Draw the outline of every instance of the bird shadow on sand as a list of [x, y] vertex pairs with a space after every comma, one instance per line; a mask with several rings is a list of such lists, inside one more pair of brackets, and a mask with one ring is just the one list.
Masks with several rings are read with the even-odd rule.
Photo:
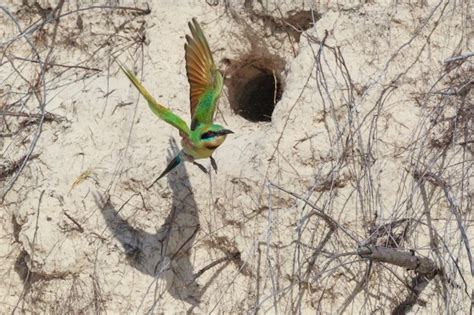
[[[164, 222], [154, 235], [131, 225], [119, 214], [124, 205], [115, 206], [111, 203], [110, 198], [96, 195], [96, 201], [100, 208], [108, 228], [116, 239], [120, 242], [130, 265], [143, 273], [166, 281], [166, 288], [169, 294], [176, 299], [189, 303], [196, 307], [200, 302], [202, 292], [196, 282], [191, 261], [190, 250], [193, 245], [195, 237], [199, 229], [199, 221], [198, 210], [185, 167], [181, 165], [167, 175], [167, 179], [172, 193], [172, 203], [170, 211]], [[177, 144], [173, 139], [169, 153], [169, 159], [173, 158], [178, 152]], [[128, 199], [140, 200], [141, 194], [136, 192], [136, 197]], [[156, 296], [155, 302], [161, 297]], [[156, 291], [152, 288], [151, 292]]]

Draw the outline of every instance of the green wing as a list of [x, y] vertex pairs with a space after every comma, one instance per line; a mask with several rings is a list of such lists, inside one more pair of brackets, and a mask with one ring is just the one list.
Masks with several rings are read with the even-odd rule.
[[186, 37], [185, 52], [186, 68], [190, 89], [191, 116], [192, 118], [191, 129], [194, 130], [197, 125], [201, 123], [208, 124], [212, 123], [217, 102], [222, 90], [223, 82], [223, 78], [215, 64], [208, 44], [203, 32], [195, 18], [188, 24], [191, 32], [192, 37], [188, 35]]
[[145, 88], [130, 70], [129, 70], [117, 61], [121, 69], [147, 101], [149, 106], [153, 113], [166, 122], [175, 127], [185, 134], [189, 136], [190, 132], [189, 128], [185, 122], [178, 116], [172, 112], [172, 111], [158, 103]]

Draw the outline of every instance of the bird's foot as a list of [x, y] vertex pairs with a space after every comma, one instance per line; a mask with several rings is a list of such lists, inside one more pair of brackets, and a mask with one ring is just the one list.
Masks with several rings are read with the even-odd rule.
[[216, 174], [217, 174], [217, 170], [218, 170], [217, 164], [214, 158], [211, 156], [210, 159], [212, 168], [213, 168]]
[[194, 161], [193, 160], [193, 164], [199, 167], [201, 171], [202, 171], [206, 174], [208, 174], [208, 172], [206, 168], [202, 165], [201, 164]]

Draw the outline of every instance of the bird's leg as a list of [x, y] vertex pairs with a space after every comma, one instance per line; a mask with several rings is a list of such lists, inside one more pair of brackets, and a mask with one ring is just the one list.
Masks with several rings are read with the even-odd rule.
[[215, 160], [211, 155], [210, 158], [211, 164], [216, 174], [217, 174], [217, 170], [218, 170], [217, 164]]
[[199, 163], [198, 163], [194, 161], [193, 160], [193, 164], [199, 167], [201, 171], [202, 171], [206, 174], [208, 174], [208, 172], [204, 166]]

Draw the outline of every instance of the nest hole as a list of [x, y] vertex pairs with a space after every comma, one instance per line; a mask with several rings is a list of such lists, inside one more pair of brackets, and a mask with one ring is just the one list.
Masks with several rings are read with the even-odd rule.
[[229, 79], [226, 83], [229, 93], [229, 99], [232, 110], [239, 115], [249, 121], [254, 122], [260, 122], [271, 121], [273, 111], [276, 105], [281, 98], [284, 86], [283, 82], [282, 73], [284, 69], [284, 62], [281, 58], [273, 56], [267, 57], [246, 56], [237, 61], [232, 61], [229, 71]]

